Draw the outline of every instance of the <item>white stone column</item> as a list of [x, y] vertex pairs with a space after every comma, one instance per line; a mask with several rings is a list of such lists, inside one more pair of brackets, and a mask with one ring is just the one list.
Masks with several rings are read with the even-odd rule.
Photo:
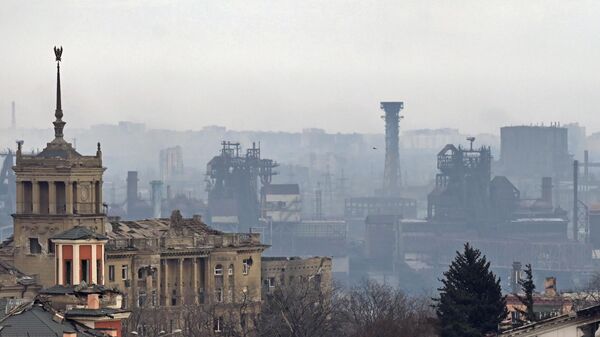
[[98, 280], [97, 279], [98, 275], [97, 274], [97, 245], [91, 245], [92, 249], [91, 250], [91, 283], [98, 284], [99, 284]]
[[65, 181], [65, 199], [66, 209], [65, 213], [68, 214], [73, 214], [73, 186], [71, 181]]
[[101, 278], [99, 284], [104, 285], [105, 281], [105, 269], [106, 269], [104, 245], [101, 245]]
[[79, 256], [79, 244], [73, 244], [73, 260], [72, 264], [73, 264], [72, 268], [73, 272], [73, 285], [75, 285], [80, 284], [81, 276], [80, 268], [81, 262]]
[[192, 284], [193, 291], [194, 297], [194, 304], [198, 305], [199, 303], [199, 291], [198, 278], [199, 280], [198, 273], [198, 259], [196, 258], [192, 258], [193, 273]]
[[171, 295], [169, 285], [169, 274], [168, 259], [164, 259], [164, 290], [165, 288], [164, 294], [164, 298], [165, 300], [164, 305], [168, 307], [169, 306], [171, 305]]
[[39, 182], [37, 181], [32, 181], [32, 213], [37, 214], [41, 213], [40, 212], [39, 205], [40, 207], [40, 199], [39, 186]]
[[24, 189], [23, 182], [21, 181], [17, 181], [16, 184], [16, 214], [20, 214], [24, 213]]
[[56, 253], [56, 256], [58, 260], [57, 282], [57, 284], [62, 285], [64, 285], [64, 266], [62, 252], [62, 245], [56, 245], [55, 249]]
[[183, 278], [184, 272], [183, 274], [184, 262], [184, 258], [179, 258], [179, 270], [178, 291], [178, 295], [179, 299], [178, 304], [180, 306], [184, 305], [185, 295], [184, 297], [183, 290]]
[[56, 186], [54, 181], [48, 181], [48, 200], [49, 214], [56, 214], [56, 207], [57, 209], [56, 201], [57, 197], [56, 192]]
[[97, 201], [98, 207], [98, 213], [102, 213], [104, 212], [103, 205], [103, 181], [99, 181], [98, 186], [98, 195], [99, 197]]

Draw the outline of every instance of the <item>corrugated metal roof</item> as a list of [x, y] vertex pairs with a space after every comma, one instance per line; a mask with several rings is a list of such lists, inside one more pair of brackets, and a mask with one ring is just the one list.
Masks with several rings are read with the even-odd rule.
[[300, 194], [300, 189], [298, 184], [271, 184], [264, 187], [265, 194], [278, 195]]

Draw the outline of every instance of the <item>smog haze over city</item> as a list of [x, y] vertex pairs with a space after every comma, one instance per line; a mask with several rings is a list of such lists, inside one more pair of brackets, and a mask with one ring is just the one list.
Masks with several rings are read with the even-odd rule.
[[194, 337], [383, 337], [600, 336], [600, 128], [596, 111], [600, 103], [600, 1], [371, 1], [162, 1], [5, 1], [0, 2], [0, 39], [3, 43], [0, 89], [0, 336], [125, 337], [187, 336]]
[[[47, 94], [54, 83], [43, 73], [49, 73], [47, 49], [57, 43], [68, 47], [71, 72], [64, 89], [70, 96], [71, 123], [82, 127], [122, 119], [146, 123], [153, 128], [196, 129], [213, 124], [239, 130], [299, 131], [308, 127], [320, 127], [332, 132], [380, 133], [380, 121], [369, 117], [375, 101], [406, 98], [411, 117], [404, 122], [408, 128], [432, 128], [449, 127], [496, 133], [495, 124], [514, 124], [549, 121], [575, 120], [588, 124], [594, 121], [595, 108], [600, 104], [597, 97], [600, 48], [597, 39], [600, 29], [597, 17], [600, 5], [595, 1], [295, 1], [87, 1], [25, 2], [8, 0], [0, 13], [0, 35], [5, 46], [2, 59], [5, 66], [0, 101], [4, 107], [14, 100], [21, 102], [19, 114], [41, 128], [52, 97]], [[0, 125], [8, 125], [9, 119], [1, 118]]]

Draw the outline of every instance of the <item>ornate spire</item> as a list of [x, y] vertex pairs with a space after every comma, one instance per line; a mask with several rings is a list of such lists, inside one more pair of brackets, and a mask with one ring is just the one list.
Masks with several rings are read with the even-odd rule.
[[57, 65], [57, 78], [56, 101], [56, 107], [55, 114], [56, 120], [53, 122], [55, 131], [55, 138], [63, 138], [63, 132], [64, 126], [67, 122], [62, 121], [63, 114], [62, 110], [61, 101], [60, 73], [60, 66], [61, 58], [63, 50], [62, 46], [58, 48], [55, 45], [54, 49]]

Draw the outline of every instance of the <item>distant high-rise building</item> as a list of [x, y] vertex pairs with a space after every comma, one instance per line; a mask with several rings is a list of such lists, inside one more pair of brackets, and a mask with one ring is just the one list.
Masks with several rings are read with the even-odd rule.
[[163, 181], [168, 181], [172, 178], [179, 175], [183, 175], [183, 163], [182, 146], [176, 146], [161, 150], [159, 156], [159, 163], [161, 179]]

